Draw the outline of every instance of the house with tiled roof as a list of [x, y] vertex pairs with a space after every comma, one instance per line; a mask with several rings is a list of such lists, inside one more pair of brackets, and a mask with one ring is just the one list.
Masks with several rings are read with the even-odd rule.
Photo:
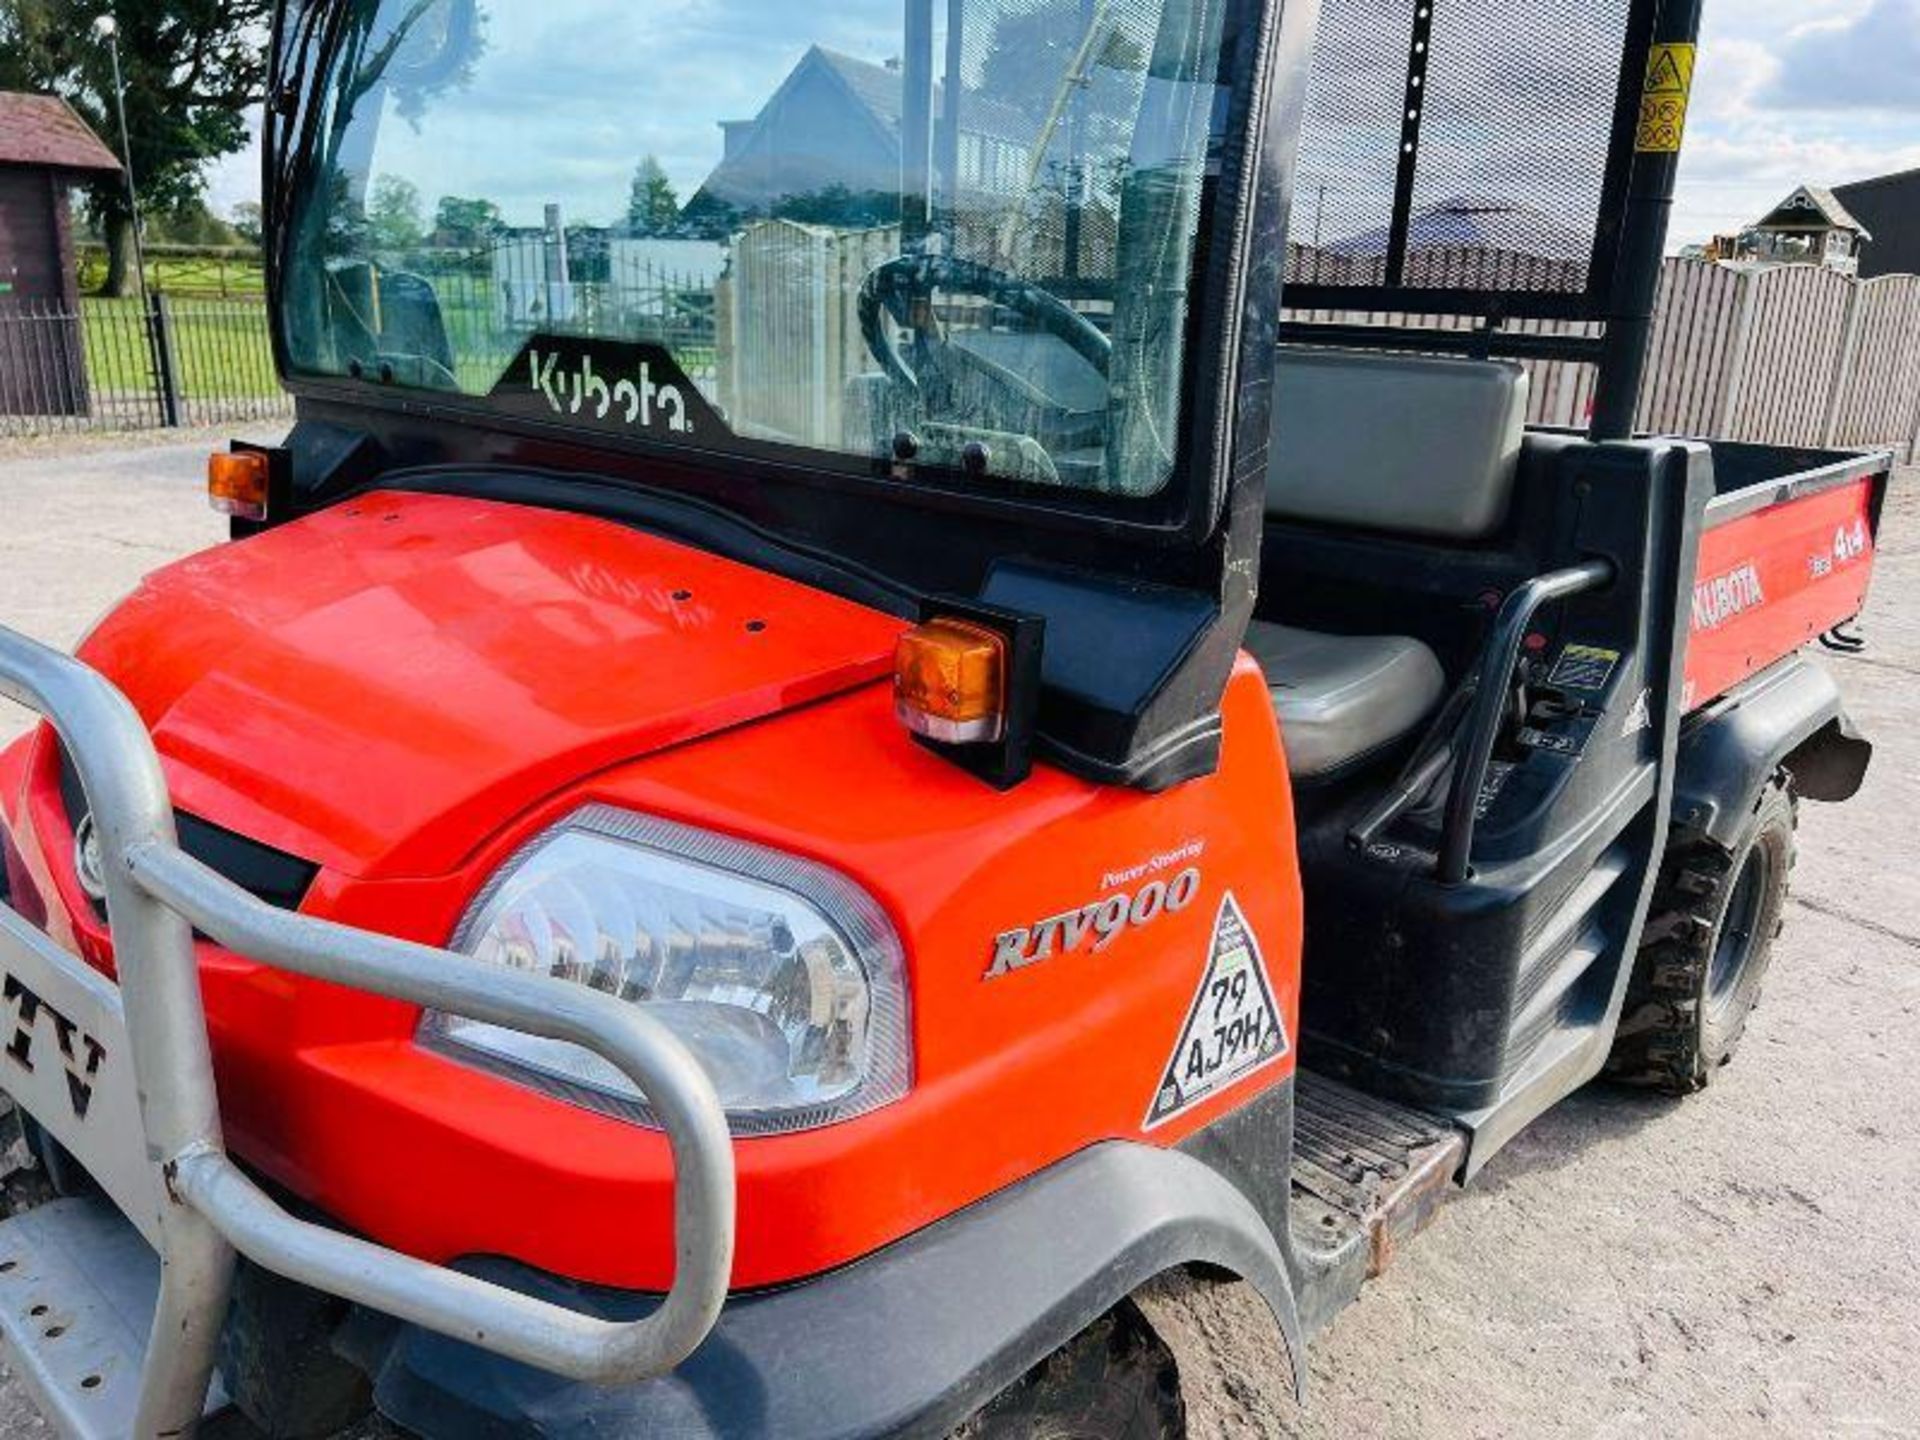
[[0, 327], [0, 414], [84, 414], [88, 401], [78, 310], [77, 281], [69, 196], [73, 185], [120, 171], [118, 160], [65, 101], [56, 96], [0, 91], [0, 314], [23, 311], [44, 317], [29, 323]]
[[1834, 198], [1873, 233], [1873, 242], [1862, 259], [1861, 274], [1865, 279], [1898, 274], [1920, 274], [1920, 169], [1912, 169], [1834, 188]]
[[[692, 226], [777, 214], [796, 220], [857, 225], [877, 223], [897, 212], [901, 169], [904, 85], [897, 63], [872, 63], [817, 46], [809, 49], [753, 118], [721, 122], [724, 155], [682, 212]], [[960, 186], [969, 190], [1001, 193], [1021, 188], [1036, 120], [990, 98], [969, 94], [964, 104], [956, 155]], [[945, 101], [941, 88], [936, 84], [932, 110], [940, 115]], [[813, 213], [824, 204], [849, 213]], [[876, 209], [871, 217], [860, 211], [863, 203]]]
[[1829, 188], [1803, 184], [1739, 238], [1733, 260], [1744, 263], [1821, 265], [1846, 274], [1858, 274], [1862, 251], [1874, 237]]

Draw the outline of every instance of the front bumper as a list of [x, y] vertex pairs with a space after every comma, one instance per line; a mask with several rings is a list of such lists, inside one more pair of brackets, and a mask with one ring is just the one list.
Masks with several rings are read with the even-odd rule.
[[[807, 1283], [731, 1299], [708, 1341], [669, 1377], [612, 1387], [577, 1384], [411, 1326], [385, 1327], [354, 1344], [354, 1358], [374, 1375], [377, 1406], [388, 1418], [425, 1437], [777, 1436], [786, 1439], [944, 1434], [1140, 1284], [1182, 1263], [1210, 1265], [1243, 1277], [1265, 1298], [1290, 1356], [1300, 1355], [1291, 1291], [1275, 1239], [1247, 1199], [1215, 1169], [1183, 1153], [1108, 1141], [852, 1265]], [[657, 1298], [565, 1282], [504, 1260], [486, 1259], [462, 1267], [477, 1276], [567, 1308], [625, 1322], [651, 1314]]]
[[[111, 982], [0, 899], [0, 970], [12, 1033], [0, 1086], [78, 1161], [162, 1260], [148, 1342], [134, 1365], [86, 1371], [68, 1392], [44, 1396], [67, 1429], [82, 1435], [174, 1434], [192, 1427], [205, 1405], [236, 1252], [295, 1282], [576, 1379], [614, 1383], [667, 1373], [706, 1338], [726, 1296], [735, 1232], [733, 1154], [724, 1114], [700, 1066], [670, 1032], [632, 1007], [577, 985], [475, 965], [439, 950], [272, 908], [181, 851], [161, 767], [139, 716], [114, 686], [79, 662], [0, 627], [0, 695], [40, 712], [57, 727], [82, 781], [97, 832], [119, 984]], [[673, 1148], [676, 1270], [668, 1295], [648, 1317], [620, 1323], [556, 1306], [288, 1216], [224, 1152], [193, 938], [195, 930], [263, 965], [588, 1046], [627, 1073], [655, 1105]], [[68, 1324], [9, 1330], [33, 1375], [63, 1373], [39, 1351], [67, 1339]]]

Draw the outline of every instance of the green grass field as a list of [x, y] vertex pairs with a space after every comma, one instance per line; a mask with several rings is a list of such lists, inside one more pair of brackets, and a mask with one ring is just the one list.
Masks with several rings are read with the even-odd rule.
[[[271, 354], [264, 305], [259, 301], [169, 299], [177, 383], [182, 396], [190, 400], [270, 399], [280, 394]], [[91, 298], [81, 301], [88, 381], [96, 392], [110, 395], [153, 394], [152, 357], [139, 301]]]
[[[262, 272], [258, 262], [209, 255], [151, 256], [147, 268], [149, 288], [168, 299], [178, 390], [187, 401], [227, 401], [248, 405], [277, 402], [281, 393], [272, 360]], [[459, 383], [470, 394], [485, 394], [525, 339], [521, 327], [501, 328], [491, 284], [486, 276], [452, 273], [433, 277], [442, 316], [455, 357]], [[155, 394], [151, 354], [139, 300], [87, 296], [81, 303], [88, 379], [95, 394], [130, 401]], [[682, 334], [654, 336], [674, 349], [683, 368], [696, 379], [710, 377], [717, 360], [709, 324], [693, 324]], [[586, 311], [578, 318], [589, 329], [618, 334], [630, 321], [619, 314]], [[97, 288], [104, 274], [104, 251], [86, 251], [81, 269], [82, 289]], [[599, 303], [593, 287], [581, 286], [582, 305]]]

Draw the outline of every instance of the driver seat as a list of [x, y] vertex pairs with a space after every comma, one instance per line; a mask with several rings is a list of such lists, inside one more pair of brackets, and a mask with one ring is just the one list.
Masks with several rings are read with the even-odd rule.
[[[1517, 479], [1529, 394], [1528, 375], [1517, 363], [1318, 349], [1282, 349], [1276, 373], [1272, 450], [1266, 501], [1268, 521], [1285, 526], [1306, 525], [1453, 546], [1483, 542], [1506, 524]], [[1267, 676], [1291, 771], [1296, 779], [1328, 779], [1350, 771], [1412, 734], [1440, 703], [1447, 683], [1441, 664], [1427, 644], [1410, 637], [1334, 635], [1255, 620], [1244, 642]]]
[[1298, 779], [1324, 779], [1352, 770], [1412, 732], [1440, 701], [1446, 683], [1442, 667], [1430, 647], [1412, 638], [1335, 636], [1257, 620], [1250, 627], [1244, 644], [1266, 673], [1291, 775]]

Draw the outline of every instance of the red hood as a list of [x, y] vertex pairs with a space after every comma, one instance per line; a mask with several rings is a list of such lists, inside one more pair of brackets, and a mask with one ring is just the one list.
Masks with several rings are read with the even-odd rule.
[[900, 622], [801, 585], [610, 522], [513, 505], [442, 496], [383, 492], [158, 570], [92, 634], [80, 653], [124, 689], [153, 731], [177, 802], [188, 811], [319, 863], [359, 876], [425, 875], [445, 872], [519, 811], [599, 769], [874, 680], [886, 673]]

